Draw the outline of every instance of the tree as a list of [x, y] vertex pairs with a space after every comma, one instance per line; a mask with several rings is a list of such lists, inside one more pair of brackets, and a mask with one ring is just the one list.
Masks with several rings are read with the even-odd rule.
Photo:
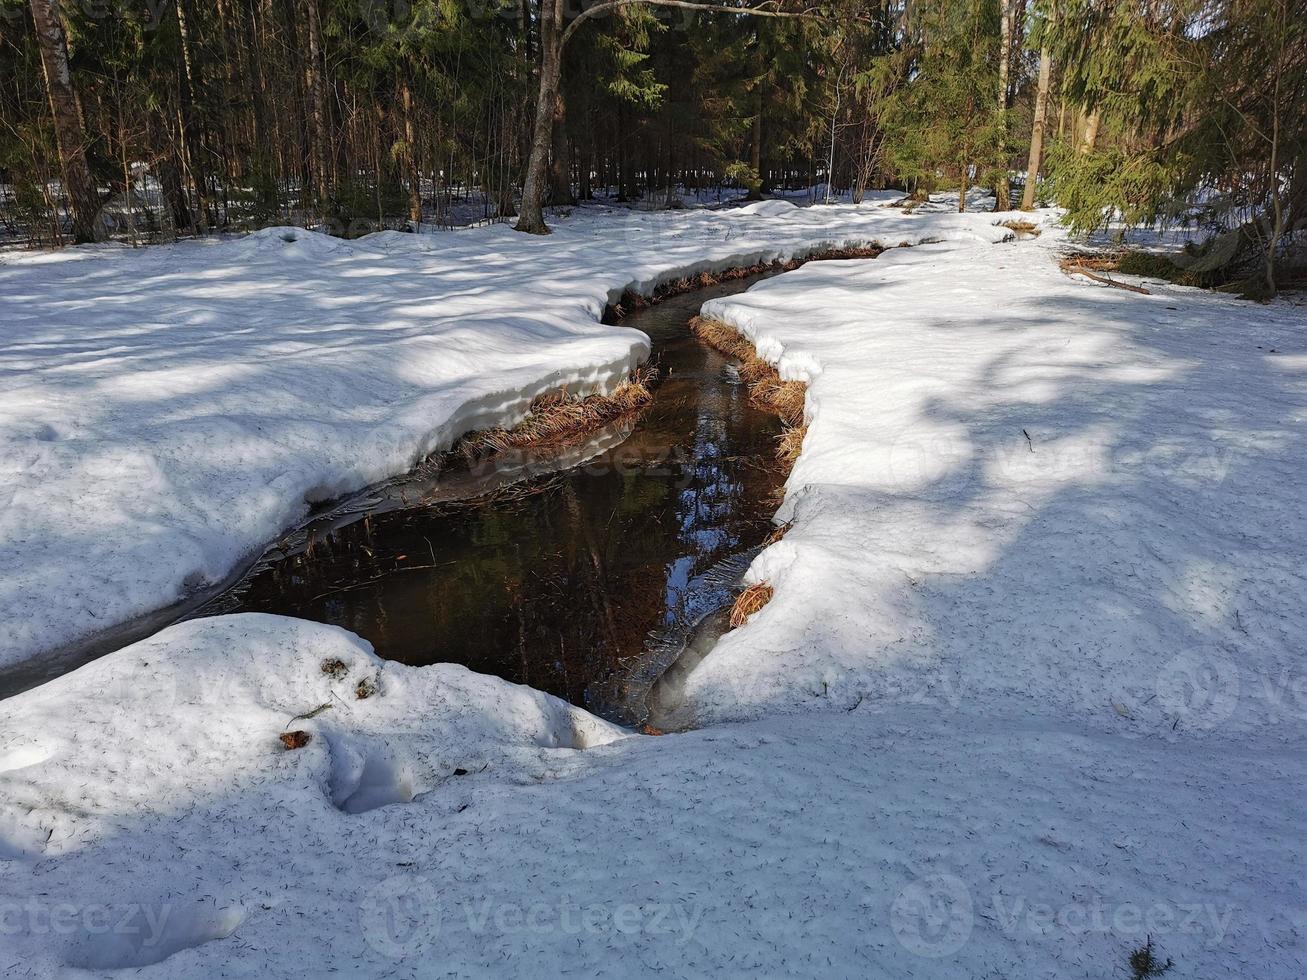
[[[998, 122], [1006, 134], [1007, 113], [1010, 107], [1012, 65], [1014, 41], [1019, 14], [1020, 0], [999, 0], [1000, 38], [998, 61]], [[1009, 176], [1005, 166], [998, 175], [995, 184], [996, 210], [1005, 211], [1010, 208]]]
[[[1025, 185], [1023, 189], [1021, 209], [1025, 211], [1033, 210], [1035, 204], [1037, 183], [1041, 164], [1047, 117], [1052, 63], [1048, 44], [1046, 40], [1040, 44], [1039, 66], [1036, 96], [1033, 111], [1032, 128]], [[1056, 0], [1049, 6], [1047, 31], [1053, 31], [1056, 17]]]
[[[80, 239], [111, 231], [142, 240], [216, 227], [311, 223], [351, 236], [382, 228], [508, 218], [541, 232], [543, 203], [616, 191], [677, 201], [677, 188], [765, 191], [768, 184], [806, 187], [827, 171], [832, 188], [901, 184], [917, 195], [944, 186], [990, 185], [1001, 195], [1012, 160], [1011, 121], [1032, 110], [1024, 206], [1033, 206], [1040, 179], [1076, 229], [1112, 222], [1197, 221], [1218, 239], [1192, 260], [1215, 275], [1255, 279], [1263, 293], [1282, 278], [1295, 229], [1307, 222], [1304, 0], [1055, 0], [995, 0], [599, 0], [592, 6], [561, 6], [554, 0], [234, 0], [115, 4], [115, 16], [103, 17], [103, 5], [0, 0], [0, 181], [0, 232], [36, 243], [61, 241], [68, 214]], [[1022, 49], [1028, 9], [1041, 71], [1027, 86]], [[543, 120], [536, 111], [542, 79], [554, 95]]]
[[61, 175], [73, 221], [73, 237], [78, 243], [94, 241], [101, 236], [98, 195], [86, 157], [87, 140], [83, 128], [80, 108], [72, 80], [65, 34], [54, 0], [29, 0], [43, 66], [51, 114], [58, 146]]
[[899, 64], [888, 72], [905, 80], [890, 89], [880, 113], [885, 133], [886, 155], [892, 167], [917, 191], [935, 190], [941, 173], [951, 174], [959, 190], [959, 210], [965, 210], [972, 169], [983, 183], [989, 183], [1006, 165], [1007, 153], [1004, 114], [998, 110], [993, 95], [998, 86], [997, 44], [1000, 28], [997, 6], [987, 0], [930, 0], [917, 5], [911, 18], [905, 22], [903, 48], [891, 58]]
[[309, 130], [316, 202], [321, 210], [325, 207], [330, 197], [331, 168], [328, 147], [328, 116], [326, 102], [326, 82], [324, 78], [324, 48], [318, 0], [303, 0], [308, 39], [308, 56], [305, 63], [305, 79], [310, 103]]
[[1137, 5], [1094, 0], [1064, 0], [1049, 39], [1053, 59], [1059, 63], [1067, 96], [1084, 107], [1086, 121], [1082, 138], [1057, 144], [1049, 163], [1055, 193], [1073, 228], [1092, 230], [1116, 219], [1128, 225], [1195, 222], [1210, 232], [1206, 246], [1184, 260], [1195, 278], [1210, 281], [1242, 280], [1251, 294], [1273, 294], [1276, 288], [1276, 261], [1289, 227], [1296, 164], [1307, 154], [1307, 119], [1300, 109], [1307, 97], [1307, 18], [1303, 0], [1185, 0]]
[[566, 21], [564, 0], [540, 0], [539, 19], [540, 64], [539, 69], [539, 86], [527, 168], [516, 230], [534, 234], [549, 234], [543, 215], [544, 195], [548, 180], [548, 161], [553, 139], [552, 130], [562, 73], [564, 51], [568, 42], [585, 21], [632, 4], [679, 8], [707, 12], [721, 12], [744, 16], [778, 18], [813, 18], [821, 16], [815, 11], [807, 9], [783, 10], [778, 7], [778, 0], [761, 0], [757, 6], [746, 5], [736, 6], [691, 0], [602, 0], [584, 9], [570, 21]]
[[853, 78], [854, 124], [852, 195], [855, 203], [860, 203], [876, 172], [886, 169], [887, 133], [883, 114], [893, 104], [892, 97], [909, 82], [914, 67], [911, 53], [906, 50], [913, 45], [902, 19], [897, 22], [886, 16], [869, 24], [857, 25], [847, 33], [855, 65]]

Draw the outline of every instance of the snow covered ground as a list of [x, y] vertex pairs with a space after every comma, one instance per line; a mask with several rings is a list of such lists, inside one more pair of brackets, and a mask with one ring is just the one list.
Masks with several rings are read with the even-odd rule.
[[467, 431], [518, 420], [534, 396], [552, 388], [603, 389], [619, 380], [649, 353], [644, 334], [597, 323], [607, 301], [702, 268], [722, 268], [892, 235], [893, 242], [927, 233], [923, 223], [888, 222], [872, 209], [798, 210], [782, 202], [765, 202], [728, 213], [647, 214], [586, 209], [545, 240], [521, 235], [502, 225], [438, 236], [385, 232], [350, 242], [296, 229], [269, 229], [233, 242], [191, 242], [139, 251], [117, 246], [0, 257], [0, 568], [0, 667], [12, 665], [168, 604], [217, 581], [319, 502], [403, 471]]
[[[456, 667], [411, 668], [378, 661], [356, 637], [330, 627], [250, 614], [182, 624], [6, 703], [0, 711], [0, 974], [39, 977], [135, 968], [144, 976], [667, 975], [945, 977], [1128, 977], [1127, 955], [1150, 937], [1174, 976], [1296, 978], [1307, 972], [1304, 617], [1307, 533], [1297, 488], [1307, 467], [1307, 359], [1301, 311], [1171, 288], [1144, 297], [1064, 277], [1051, 262], [1057, 236], [997, 245], [992, 215], [904, 214], [872, 207], [793, 211], [771, 203], [745, 214], [578, 216], [553, 239], [520, 241], [492, 228], [487, 272], [457, 238], [290, 244], [268, 235], [239, 244], [0, 266], [7, 329], [15, 290], [77, 340], [50, 340], [29, 320], [25, 344], [51, 343], [24, 401], [4, 394], [6, 432], [21, 418], [113, 452], [96, 472], [120, 513], [75, 504], [93, 485], [71, 450], [44, 469], [54, 521], [18, 492], [25, 522], [4, 527], [5, 562], [49, 577], [18, 606], [6, 572], [4, 622], [56, 630], [80, 608], [57, 584], [76, 581], [97, 613], [116, 595], [176, 587], [186, 562], [163, 559], [189, 541], [215, 567], [299, 512], [309, 488], [335, 491], [390, 470], [497, 405], [514, 412], [569, 355], [591, 358], [577, 383], [608, 383], [642, 341], [593, 321], [609, 290], [692, 264], [824, 241], [942, 239], [870, 261], [809, 265], [705, 310], [745, 331], [788, 377], [807, 378], [810, 428], [781, 513], [795, 525], [753, 565], [776, 597], [689, 675], [686, 692], [704, 728], [658, 739], [627, 734], [549, 697]], [[100, 330], [156, 325], [119, 367], [78, 365], [96, 340], [92, 306], [134, 281], [154, 285], [101, 317]], [[502, 352], [442, 373], [441, 345], [504, 323]], [[150, 418], [132, 422], [124, 365], [144, 373], [157, 403]], [[168, 478], [111, 483], [108, 461], [148, 456]], [[226, 438], [236, 446], [201, 479], [179, 482]], [[474, 306], [458, 324], [434, 298], [443, 290]], [[288, 753], [277, 738], [287, 728], [311, 732], [309, 745]], [[194, 255], [213, 265], [214, 282], [198, 286]], [[10, 545], [18, 527], [52, 553]], [[189, 423], [196, 445], [161, 441]], [[78, 578], [93, 556], [103, 579]]]
[[[1307, 517], [1300, 500], [1307, 469], [1307, 353], [1302, 310], [1286, 304], [1262, 307], [1232, 298], [1155, 284], [1147, 297], [1066, 277], [1057, 269], [1046, 239], [993, 247], [941, 245], [888, 252], [873, 263], [819, 263], [706, 305], [703, 314], [735, 325], [788, 377], [808, 380], [812, 422], [779, 516], [797, 527], [758, 561], [752, 574], [777, 586], [777, 601], [759, 616], [759, 628], [729, 636], [688, 686], [707, 718], [734, 717], [792, 703], [796, 689], [841, 705], [913, 692], [928, 677], [936, 697], [1018, 705], [1122, 733], [1176, 736], [1217, 728], [1276, 740], [1300, 736], [1284, 715], [1306, 711]], [[1230, 691], [1199, 712], [1189, 711], [1169, 683], [1211, 675]], [[870, 612], [849, 622], [851, 595]], [[807, 633], [813, 620], [824, 623], [820, 645]]]

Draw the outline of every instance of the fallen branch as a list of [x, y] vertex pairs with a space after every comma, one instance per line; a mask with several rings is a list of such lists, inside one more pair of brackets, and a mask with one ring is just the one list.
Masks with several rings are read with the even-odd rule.
[[1065, 266], [1064, 271], [1069, 274], [1079, 274], [1097, 282], [1113, 287], [1145, 295], [1151, 295], [1150, 291], [1143, 287], [1122, 283], [1097, 274], [1081, 266]]

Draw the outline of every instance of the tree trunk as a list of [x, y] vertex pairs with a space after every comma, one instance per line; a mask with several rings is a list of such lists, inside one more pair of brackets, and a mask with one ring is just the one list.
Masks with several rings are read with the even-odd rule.
[[541, 56], [538, 98], [533, 129], [533, 134], [519, 215], [515, 230], [535, 234], [549, 234], [549, 229], [543, 217], [543, 197], [548, 178], [548, 161], [552, 140], [553, 121], [561, 71], [561, 62], [559, 46], [563, 0], [542, 0], [540, 27]]
[[555, 97], [555, 104], [552, 123], [552, 146], [550, 180], [551, 185], [550, 194], [551, 203], [555, 205], [575, 204], [575, 198], [571, 188], [570, 159], [568, 137], [566, 125], [566, 109], [565, 98], [560, 86]]
[[193, 228], [193, 219], [186, 196], [182, 179], [183, 167], [175, 143], [169, 135], [167, 120], [161, 117], [160, 130], [163, 139], [168, 142], [158, 164], [158, 174], [164, 199], [168, 206], [172, 219], [174, 233]]
[[627, 202], [628, 170], [628, 156], [626, 119], [623, 105], [619, 102], [616, 115], [617, 128], [616, 135], [616, 151], [614, 159], [615, 177], [615, 183], [617, 190], [617, 201], [623, 203]]
[[825, 197], [825, 203], [831, 203], [833, 190], [836, 132], [840, 103], [840, 84], [843, 73], [842, 65], [836, 80], [834, 105], [831, 118], [829, 149], [827, 164], [827, 183]]
[[1276, 272], [1276, 255], [1280, 240], [1285, 231], [1285, 208], [1279, 169], [1282, 77], [1283, 71], [1285, 23], [1282, 17], [1280, 24], [1281, 45], [1275, 65], [1274, 82], [1271, 101], [1272, 124], [1270, 153], [1267, 172], [1271, 201], [1271, 224], [1265, 254], [1265, 284], [1269, 296], [1274, 297], [1277, 291]]
[[592, 200], [593, 194], [591, 176], [595, 154], [593, 131], [591, 131], [583, 145], [584, 149], [581, 158], [578, 162], [578, 196], [580, 200]]
[[966, 212], [966, 198], [969, 187], [969, 180], [968, 165], [964, 163], [960, 168], [961, 173], [960, 180], [959, 213]]
[[329, 185], [330, 169], [328, 147], [328, 130], [325, 84], [323, 77], [323, 45], [318, 0], [304, 0], [305, 17], [309, 42], [306, 69], [306, 83], [310, 104], [310, 136], [316, 198], [319, 209], [323, 209], [329, 199]]
[[247, 11], [248, 15], [244, 23], [244, 36], [248, 53], [249, 74], [246, 80], [253, 113], [253, 133], [257, 154], [266, 154], [262, 163], [266, 169], [271, 170], [271, 156], [268, 152], [271, 136], [271, 130], [266, 95], [265, 72], [261, 48], [262, 42], [255, 6], [250, 4]]
[[1095, 107], [1087, 116], [1085, 122], [1085, 129], [1080, 147], [1080, 153], [1085, 154], [1092, 152], [1095, 147], [1101, 118], [1099, 109]]
[[91, 242], [102, 236], [103, 225], [100, 219], [98, 197], [85, 154], [86, 141], [79, 106], [69, 70], [67, 45], [62, 24], [51, 0], [29, 0], [40, 50], [58, 148], [62, 179], [73, 221], [73, 233], [76, 243]]
[[1299, 151], [1294, 163], [1287, 196], [1288, 223], [1293, 228], [1307, 228], [1307, 145]]
[[207, 232], [209, 225], [209, 198], [206, 171], [201, 153], [203, 141], [195, 101], [196, 83], [191, 51], [189, 24], [185, 0], [178, 0], [176, 10], [182, 65], [182, 74], [179, 85], [178, 125], [181, 160], [195, 190], [195, 208], [192, 214], [193, 227], [201, 233]]
[[[1006, 114], [1008, 109], [1008, 96], [1012, 39], [1013, 5], [1015, 0], [1001, 0], [1000, 7], [1001, 31], [999, 64], [998, 109], [1000, 122], [1005, 123]], [[1006, 211], [1010, 209], [1010, 193], [1006, 159], [995, 183], [995, 211]]]
[[1041, 161], [1045, 130], [1051, 72], [1051, 52], [1047, 46], [1042, 46], [1040, 54], [1040, 64], [1025, 187], [1023, 191], [1021, 207], [1023, 211], [1033, 210], [1035, 203], [1036, 187]]
[[413, 99], [410, 85], [406, 81], [401, 83], [401, 97], [405, 142], [406, 165], [409, 189], [409, 220], [413, 223], [415, 232], [422, 219], [422, 208], [420, 186], [420, 173], [416, 148], [415, 128], [413, 120]]
[[[1266, 240], [1266, 291], [1272, 298], [1276, 293], [1276, 253], [1286, 229], [1286, 206], [1280, 171], [1282, 86], [1285, 67], [1285, 52], [1289, 35], [1289, 4], [1283, 2], [1280, 6], [1277, 28], [1281, 46], [1276, 55], [1276, 82], [1270, 95], [1270, 157], [1266, 170], [1270, 195], [1270, 228]], [[1292, 174], [1289, 181], [1290, 199], [1300, 174]], [[1302, 159], [1307, 152], [1299, 152], [1295, 167], [1302, 165]]]
[[668, 119], [665, 161], [666, 165], [663, 182], [665, 186], [665, 206], [672, 207], [676, 199], [676, 158], [675, 149], [676, 145], [674, 116], [669, 114]]
[[762, 174], [762, 115], [763, 107], [761, 85], [761, 79], [756, 85], [754, 99], [754, 112], [752, 124], [750, 152], [750, 167], [754, 175], [755, 184], [750, 188], [746, 200], [760, 200], [761, 196], [763, 183]]

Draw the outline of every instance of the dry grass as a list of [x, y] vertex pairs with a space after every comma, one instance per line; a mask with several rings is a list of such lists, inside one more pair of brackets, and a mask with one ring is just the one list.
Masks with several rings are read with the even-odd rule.
[[807, 385], [799, 380], [782, 381], [776, 376], [755, 382], [751, 387], [751, 397], [772, 410], [787, 424], [792, 426], [802, 424], [804, 417]]
[[[804, 261], [821, 261], [858, 258], [874, 258], [882, 254], [885, 249], [877, 244], [867, 246], [851, 247], [823, 250], [809, 255]], [[905, 242], [900, 247], [908, 247]]]
[[750, 354], [742, 362], [739, 368], [739, 376], [741, 380], [752, 388], [769, 384], [779, 378], [773, 366], [752, 354], [752, 347], [749, 347]]
[[717, 350], [741, 361], [746, 366], [755, 361], [761, 363], [765, 369], [770, 367], [758, 357], [752, 344], [734, 328], [720, 321], [707, 319], [697, 316], [690, 320], [689, 326], [693, 333], [702, 341]]
[[729, 624], [732, 629], [737, 628], [745, 624], [750, 617], [766, 606], [773, 596], [773, 589], [767, 582], [753, 584], [745, 589], [738, 597], [731, 610]]
[[1002, 226], [1011, 230], [1020, 236], [1038, 237], [1041, 232], [1037, 225], [1030, 221], [1019, 219], [1009, 219], [998, 223]]
[[777, 441], [776, 455], [779, 460], [791, 466], [800, 457], [803, 442], [807, 432], [806, 424], [787, 426]]
[[754, 401], [777, 414], [789, 426], [799, 426], [803, 423], [806, 392], [806, 383], [796, 380], [782, 381], [776, 369], [758, 356], [753, 345], [736, 330], [725, 323], [696, 316], [690, 322], [691, 329], [700, 340], [719, 351], [740, 361], [739, 373], [742, 380], [750, 386], [750, 394]]
[[793, 425], [800, 424], [805, 416], [806, 395], [807, 387], [806, 383], [796, 380], [784, 381], [769, 394], [769, 402], [783, 419]]
[[794, 526], [792, 521], [783, 524], [775, 528], [768, 536], [764, 542], [763, 547], [766, 548], [782, 540], [788, 532]]
[[1081, 275], [1100, 283], [1120, 289], [1146, 295], [1151, 295], [1146, 288], [1116, 281], [1098, 273], [1120, 270], [1124, 258], [1128, 257], [1129, 253], [1104, 254], [1078, 253], [1073, 252], [1065, 255], [1059, 259], [1059, 267], [1066, 275]]
[[1097, 253], [1069, 252], [1059, 259], [1059, 268], [1066, 273], [1078, 268], [1083, 268], [1098, 271], [1116, 271], [1120, 266], [1121, 253]]
[[513, 449], [538, 447], [566, 440], [602, 427], [610, 422], [647, 404], [652, 399], [652, 388], [657, 378], [657, 369], [647, 366], [634, 372], [609, 395], [577, 396], [562, 390], [542, 395], [534, 401], [527, 418], [512, 429], [496, 428], [473, 434], [460, 443], [460, 450], [467, 459], [472, 460]]
[[[1180, 253], [1158, 253], [1136, 248], [1128, 248], [1111, 251], [1067, 251], [1058, 263], [1065, 273], [1083, 275], [1108, 285], [1146, 294], [1148, 290], [1141, 286], [1129, 285], [1098, 275], [1115, 271], [1128, 276], [1159, 280], [1177, 285], [1215, 290], [1238, 294], [1249, 299], [1263, 299], [1264, 284], [1258, 271], [1250, 275], [1250, 268], [1237, 254], [1225, 263], [1213, 266], [1208, 251], [1191, 243]], [[1301, 281], [1301, 276], [1307, 269], [1296, 270], [1289, 268], [1281, 271], [1282, 288], [1289, 288]]]
[[[740, 377], [750, 383], [750, 396], [756, 402], [777, 414], [786, 426], [778, 441], [776, 456], [788, 469], [799, 457], [807, 428], [805, 419], [806, 384], [798, 380], [782, 381], [774, 367], [759, 358], [753, 345], [736, 330], [723, 322], [696, 317], [690, 323], [692, 331], [703, 342], [741, 362]], [[737, 628], [768, 603], [773, 595], [773, 588], [767, 583], [757, 583], [741, 593], [731, 610], [730, 628]], [[763, 547], [779, 542], [791, 525], [787, 524], [773, 530]]]

